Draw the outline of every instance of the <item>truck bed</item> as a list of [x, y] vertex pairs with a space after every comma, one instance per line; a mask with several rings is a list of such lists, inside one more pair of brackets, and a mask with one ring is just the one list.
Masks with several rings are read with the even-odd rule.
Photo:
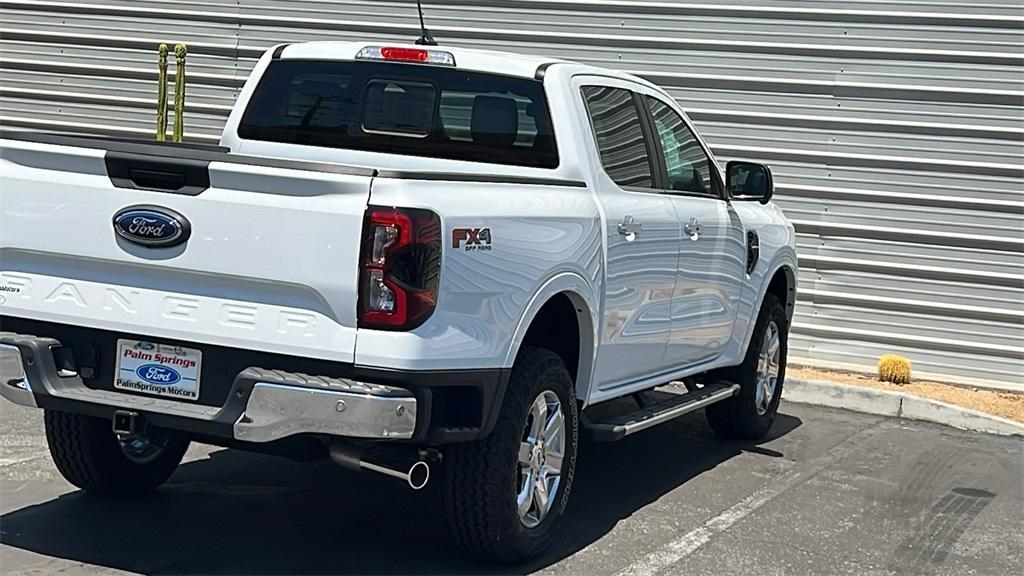
[[[371, 168], [238, 155], [218, 146], [151, 142], [128, 139], [12, 131], [0, 131], [0, 263], [0, 281], [6, 294], [0, 312], [5, 316], [64, 323], [176, 341], [195, 342], [344, 362], [354, 361], [360, 247], [364, 216], [374, 178], [575, 186], [584, 186], [583, 182], [499, 175], [379, 171]], [[155, 208], [184, 216], [192, 237], [177, 246], [154, 248], [127, 241], [114, 232], [113, 217], [132, 207]]]

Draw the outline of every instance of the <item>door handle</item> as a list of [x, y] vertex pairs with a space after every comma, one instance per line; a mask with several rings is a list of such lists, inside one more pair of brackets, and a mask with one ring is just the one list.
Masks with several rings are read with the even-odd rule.
[[702, 226], [699, 220], [692, 216], [688, 223], [684, 224], [684, 233], [689, 236], [691, 240], [697, 240], [702, 230]]
[[622, 223], [618, 224], [618, 233], [626, 237], [627, 241], [633, 240], [637, 234], [641, 232], [643, 228], [642, 224], [638, 222], [631, 216], [625, 216]]

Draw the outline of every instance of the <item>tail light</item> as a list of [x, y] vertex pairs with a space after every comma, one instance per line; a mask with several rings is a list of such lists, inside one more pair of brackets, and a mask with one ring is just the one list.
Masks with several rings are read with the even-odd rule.
[[361, 250], [360, 293], [358, 306], [360, 327], [387, 330], [412, 330], [427, 320], [436, 307], [441, 263], [441, 238], [439, 217], [429, 210], [388, 208], [369, 205], [366, 212]]

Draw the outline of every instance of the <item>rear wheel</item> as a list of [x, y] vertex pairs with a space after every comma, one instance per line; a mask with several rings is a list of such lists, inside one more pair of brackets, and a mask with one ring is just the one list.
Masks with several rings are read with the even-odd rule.
[[729, 400], [716, 403], [706, 408], [706, 414], [710, 425], [715, 432], [725, 437], [743, 439], [759, 439], [767, 435], [776, 417], [785, 376], [788, 335], [788, 324], [784, 308], [779, 300], [772, 294], [766, 294], [743, 363], [738, 366], [716, 372], [713, 377], [741, 384], [740, 392]]
[[170, 431], [149, 427], [144, 433], [121, 438], [114, 434], [110, 420], [50, 410], [45, 410], [44, 419], [47, 439], [51, 455], [58, 469], [64, 478], [79, 488], [94, 493], [113, 496], [137, 494], [152, 490], [167, 480], [177, 467], [189, 445], [189, 441]]
[[504, 563], [519, 563], [534, 557], [546, 548], [564, 512], [571, 489], [577, 452], [579, 419], [572, 380], [561, 359], [546, 349], [528, 348], [523, 350], [513, 370], [505, 400], [495, 428], [487, 438], [475, 442], [451, 445], [445, 454], [445, 501], [451, 534], [458, 545], [473, 556]]

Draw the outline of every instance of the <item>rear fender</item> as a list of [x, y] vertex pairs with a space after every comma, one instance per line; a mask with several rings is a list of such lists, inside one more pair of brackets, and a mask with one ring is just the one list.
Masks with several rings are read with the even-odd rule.
[[596, 301], [592, 288], [579, 274], [572, 272], [561, 272], [545, 281], [528, 304], [518, 324], [503, 365], [507, 367], [512, 366], [528, 331], [537, 314], [550, 299], [559, 294], [565, 294], [575, 306], [579, 323], [580, 343], [580, 354], [576, 385], [577, 398], [585, 401], [588, 397], [593, 375], [593, 370], [596, 353], [597, 332]]

